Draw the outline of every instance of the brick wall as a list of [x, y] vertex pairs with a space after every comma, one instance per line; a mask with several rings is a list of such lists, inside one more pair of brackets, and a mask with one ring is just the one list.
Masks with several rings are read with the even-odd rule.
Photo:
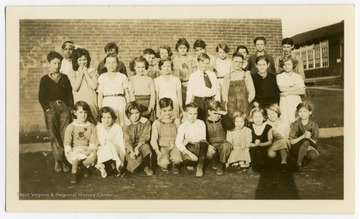
[[[174, 53], [177, 38], [185, 37], [191, 46], [196, 39], [203, 39], [207, 44], [207, 52], [214, 55], [216, 45], [221, 42], [226, 42], [231, 49], [231, 54], [239, 44], [246, 45], [252, 54], [255, 50], [252, 40], [257, 36], [263, 36], [267, 38], [267, 51], [274, 56], [280, 55], [282, 34], [281, 19], [164, 19], [162, 20], [20, 20], [20, 61], [19, 65], [20, 71], [20, 135], [41, 132], [46, 130], [41, 107], [38, 101], [38, 91], [40, 78], [47, 73], [46, 56], [50, 50], [55, 50], [61, 53], [61, 44], [66, 40], [72, 40], [78, 45], [89, 50], [92, 59], [91, 66], [96, 67], [98, 63], [104, 56], [103, 46], [109, 42], [116, 42], [120, 48], [119, 58], [125, 63], [127, 69], [131, 59], [141, 54], [142, 50], [146, 48], [152, 48], [156, 50], [159, 45], [170, 45]], [[192, 47], [189, 54], [194, 54]]]

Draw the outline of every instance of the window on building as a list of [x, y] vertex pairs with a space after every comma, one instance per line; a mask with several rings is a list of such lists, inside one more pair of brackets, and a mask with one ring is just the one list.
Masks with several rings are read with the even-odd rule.
[[303, 46], [299, 49], [294, 51], [296, 53], [300, 53], [300, 55], [302, 62], [303, 62], [304, 70], [311, 69], [321, 68], [325, 67], [329, 67], [329, 55], [328, 42], [327, 40], [319, 43], [305, 46]]

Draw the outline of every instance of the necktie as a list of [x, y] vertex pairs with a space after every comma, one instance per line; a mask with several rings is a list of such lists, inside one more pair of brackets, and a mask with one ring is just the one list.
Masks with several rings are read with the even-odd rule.
[[207, 71], [202, 72], [204, 73], [204, 79], [205, 85], [206, 87], [211, 89], [212, 88], [212, 84], [209, 78], [207, 73], [205, 72]]

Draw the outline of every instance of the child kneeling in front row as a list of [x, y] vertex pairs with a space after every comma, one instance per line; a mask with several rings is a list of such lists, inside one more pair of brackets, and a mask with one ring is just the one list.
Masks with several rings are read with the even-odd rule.
[[228, 114], [223, 108], [219, 101], [213, 101], [209, 103], [208, 110], [208, 116], [206, 120], [206, 124], [208, 140], [213, 147], [209, 147], [209, 150], [214, 149], [213, 165], [213, 169], [215, 169], [217, 175], [223, 175], [224, 173], [225, 164], [228, 159], [233, 147], [232, 144], [227, 141], [226, 137], [227, 131], [234, 129], [234, 124]]
[[160, 118], [154, 121], [152, 126], [151, 145], [155, 151], [157, 155], [157, 163], [161, 168], [163, 172], [168, 172], [168, 166], [172, 163], [172, 170], [173, 174], [179, 174], [178, 164], [181, 163], [181, 153], [175, 145], [177, 130], [180, 124], [179, 119], [172, 117], [173, 110], [174, 108], [172, 99], [166, 97], [161, 99], [160, 99], [158, 104], [160, 109]]
[[96, 127], [88, 121], [88, 117], [91, 117], [91, 113], [89, 105], [83, 101], [79, 101], [75, 103], [73, 111], [74, 121], [70, 124], [66, 128], [64, 140], [65, 150], [65, 155], [67, 159], [72, 166], [70, 183], [76, 184], [77, 182], [78, 167], [83, 169], [84, 178], [89, 176], [88, 168], [95, 165], [96, 157], [96, 151], [97, 149], [96, 144], [97, 140]]
[[311, 160], [319, 156], [319, 153], [316, 148], [317, 148], [316, 144], [318, 140], [319, 134], [319, 128], [317, 123], [313, 122], [310, 118], [313, 111], [313, 107], [312, 103], [308, 102], [303, 102], [297, 105], [297, 113], [299, 119], [292, 123], [290, 127], [290, 141], [291, 145], [290, 153], [296, 160], [297, 166], [299, 171], [302, 171], [304, 166], [306, 163], [305, 161]]
[[127, 171], [134, 172], [144, 161], [144, 172], [149, 176], [153, 176], [153, 171], [151, 167], [151, 159], [152, 153], [151, 148], [149, 143], [150, 139], [151, 131], [151, 125], [149, 120], [141, 116], [141, 107], [136, 101], [127, 103], [125, 112], [128, 119], [125, 122], [124, 131], [125, 145], [127, 165]]
[[[200, 177], [204, 175], [203, 174], [204, 162], [207, 156], [208, 150], [208, 144], [206, 140], [206, 128], [205, 123], [201, 120], [197, 119], [198, 113], [198, 107], [196, 103], [188, 103], [185, 107], [185, 121], [179, 126], [178, 133], [176, 139], [176, 145], [178, 149], [182, 152], [182, 158], [180, 157], [181, 160], [189, 160], [194, 162], [198, 161], [196, 172], [196, 176]], [[180, 159], [177, 156], [176, 159]]]

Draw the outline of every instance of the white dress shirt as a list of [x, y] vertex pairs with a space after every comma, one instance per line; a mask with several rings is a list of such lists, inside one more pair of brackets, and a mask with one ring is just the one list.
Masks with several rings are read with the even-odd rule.
[[214, 72], [207, 70], [206, 72], [212, 84], [211, 88], [206, 87], [204, 79], [204, 75], [203, 71], [199, 70], [197, 70], [190, 75], [189, 79], [189, 83], [187, 89], [186, 104], [193, 102], [195, 96], [198, 97], [208, 97], [215, 96], [216, 100], [220, 101], [220, 94], [218, 86], [216, 74]]
[[188, 141], [189, 142], [196, 143], [206, 139], [206, 128], [205, 123], [201, 120], [197, 120], [193, 123], [192, 123], [186, 120], [186, 121], [179, 126], [177, 135], [175, 143], [177, 147], [180, 151], [184, 151], [186, 149], [186, 145], [183, 144], [184, 140]]

